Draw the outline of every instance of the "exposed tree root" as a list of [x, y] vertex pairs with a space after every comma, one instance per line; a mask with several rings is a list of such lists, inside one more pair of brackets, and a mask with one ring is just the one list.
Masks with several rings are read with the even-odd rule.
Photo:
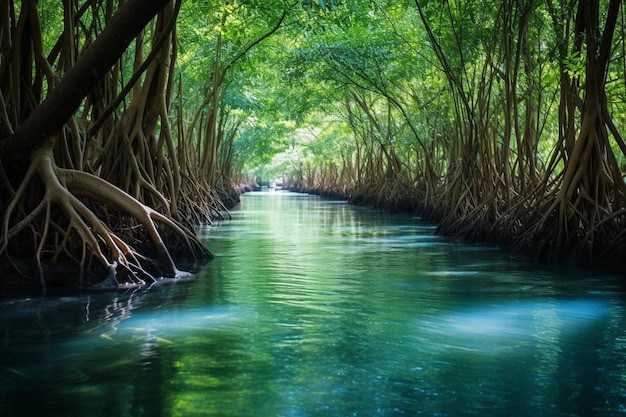
[[[72, 264], [80, 271], [75, 285], [85, 288], [94, 287], [139, 286], [154, 282], [161, 277], [173, 278], [181, 275], [163, 241], [158, 226], [164, 227], [175, 234], [196, 260], [207, 260], [211, 258], [210, 254], [191, 232], [184, 229], [175, 222], [141, 203], [123, 191], [98, 177], [84, 172], [59, 168], [55, 164], [51, 148], [43, 148], [34, 152], [30, 168], [4, 213], [0, 253], [0, 258], [10, 261], [15, 269], [45, 289], [51, 279], [46, 272], [51, 265]], [[141, 251], [129, 245], [121, 235], [123, 230], [113, 232], [86, 204], [90, 201], [98, 203], [131, 217], [145, 230], [146, 240], [141, 246], [151, 247], [152, 251]], [[23, 251], [29, 246], [27, 256], [32, 256], [35, 267], [25, 268], [11, 260], [25, 258]], [[32, 208], [32, 190], [42, 189], [42, 200]], [[32, 242], [25, 246], [27, 239]]]
[[498, 224], [512, 240], [501, 242], [505, 246], [511, 246], [516, 254], [586, 266], [599, 265], [622, 269], [626, 264], [622, 255], [626, 247], [626, 236], [624, 232], [626, 221], [626, 189], [613, 154], [609, 152], [607, 136], [602, 134], [602, 128], [596, 129], [588, 128], [596, 123], [592, 112], [587, 118], [570, 159], [564, 171], [553, 184], [548, 184], [549, 177], [537, 187], [537, 191], [512, 208]]

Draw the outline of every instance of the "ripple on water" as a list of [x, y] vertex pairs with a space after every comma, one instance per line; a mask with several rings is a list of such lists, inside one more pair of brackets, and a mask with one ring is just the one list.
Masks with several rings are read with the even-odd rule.
[[[198, 281], [145, 291], [70, 298], [45, 297], [27, 301], [0, 300], [0, 366], [0, 415], [28, 415], [27, 404], [46, 405], [48, 410], [75, 411], [74, 415], [155, 415], [246, 416], [254, 409], [255, 416], [368, 416], [425, 415], [434, 416], [619, 415], [623, 412], [626, 356], [626, 316], [623, 295], [601, 277], [592, 282], [581, 272], [517, 263], [495, 248], [458, 245], [435, 236], [433, 227], [419, 223], [414, 217], [388, 214], [308, 196], [277, 193], [245, 194], [240, 209], [232, 212], [234, 218], [202, 233], [217, 258], [200, 273]], [[33, 401], [34, 393], [39, 393], [43, 401]]]

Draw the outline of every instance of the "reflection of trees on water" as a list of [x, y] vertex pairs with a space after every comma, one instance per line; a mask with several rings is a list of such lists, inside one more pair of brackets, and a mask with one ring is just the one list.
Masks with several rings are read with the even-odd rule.
[[[624, 301], [614, 288], [580, 280], [577, 288], [573, 277], [541, 269], [528, 270], [492, 250], [455, 245], [419, 231], [416, 226], [382, 214], [365, 218], [361, 209], [342, 206], [339, 214], [307, 197], [305, 214], [287, 201], [272, 201], [273, 211], [249, 195], [246, 203], [256, 214], [242, 223], [232, 222], [211, 231], [212, 244], [222, 253], [193, 285], [163, 286], [146, 291], [0, 303], [1, 318], [0, 415], [12, 415], [16, 409], [36, 415], [35, 408], [47, 407], [51, 415], [205, 415], [296, 415], [456, 415], [540, 415], [553, 414], [590, 415], [618, 410], [626, 388], [623, 365], [626, 361]], [[265, 231], [267, 221], [275, 224]]]
[[[216, 415], [229, 410], [236, 414], [251, 407], [263, 415], [298, 413], [312, 411], [358, 412], [365, 404], [385, 414], [419, 409], [440, 412], [459, 406], [469, 411], [500, 409], [539, 411], [556, 404], [562, 410], [592, 410], [601, 402], [615, 409], [626, 382], [618, 371], [624, 360], [623, 340], [624, 312], [621, 306], [609, 306], [604, 320], [592, 320], [580, 331], [573, 331], [567, 317], [559, 314], [558, 300], [537, 305], [523, 314], [530, 318], [524, 329], [505, 329], [505, 334], [485, 334], [476, 329], [454, 329], [452, 317], [485, 314], [488, 319], [499, 320], [480, 305], [464, 310], [418, 310], [412, 321], [404, 309], [384, 303], [382, 298], [339, 300], [326, 280], [302, 282], [296, 297], [259, 312], [258, 317], [215, 327], [193, 328], [180, 338], [136, 326], [152, 323], [140, 309], [153, 301], [139, 293], [110, 297], [89, 297], [79, 302], [66, 302], [55, 311], [40, 304], [23, 313], [18, 325], [2, 329], [2, 415], [12, 415], [12, 409], [35, 413], [42, 405], [69, 415], [169, 415], [202, 410], [202, 415]], [[25, 339], [42, 341], [31, 345], [28, 357], [12, 350], [13, 346], [26, 346]], [[192, 316], [169, 311], [176, 317], [193, 320]], [[482, 352], [479, 337], [471, 339], [473, 331], [485, 339]], [[323, 308], [314, 308], [325, 296], [328, 301]], [[258, 300], [260, 309], [269, 307]]]

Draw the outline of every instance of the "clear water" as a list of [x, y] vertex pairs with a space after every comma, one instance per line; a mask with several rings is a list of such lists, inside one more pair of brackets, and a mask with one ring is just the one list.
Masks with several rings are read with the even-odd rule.
[[162, 286], [134, 292], [22, 298], [0, 298], [0, 416], [418, 416], [626, 416], [626, 322], [624, 294], [615, 277], [520, 263], [493, 248], [452, 244], [434, 234], [434, 229], [409, 216], [392, 215], [300, 194], [269, 192], [246, 194], [233, 219], [203, 232], [217, 259], [202, 271], [195, 282]]

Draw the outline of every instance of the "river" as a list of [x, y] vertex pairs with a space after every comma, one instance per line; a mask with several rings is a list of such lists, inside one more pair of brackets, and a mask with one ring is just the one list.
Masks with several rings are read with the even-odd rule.
[[452, 416], [626, 416], [626, 303], [619, 277], [515, 261], [496, 248], [455, 244], [435, 235], [435, 228], [407, 215], [392, 214], [298, 193], [261, 192], [246, 194], [231, 219], [201, 232], [216, 259], [198, 274], [197, 280], [115, 293], [0, 298], [0, 416], [184, 416], [257, 416]]

